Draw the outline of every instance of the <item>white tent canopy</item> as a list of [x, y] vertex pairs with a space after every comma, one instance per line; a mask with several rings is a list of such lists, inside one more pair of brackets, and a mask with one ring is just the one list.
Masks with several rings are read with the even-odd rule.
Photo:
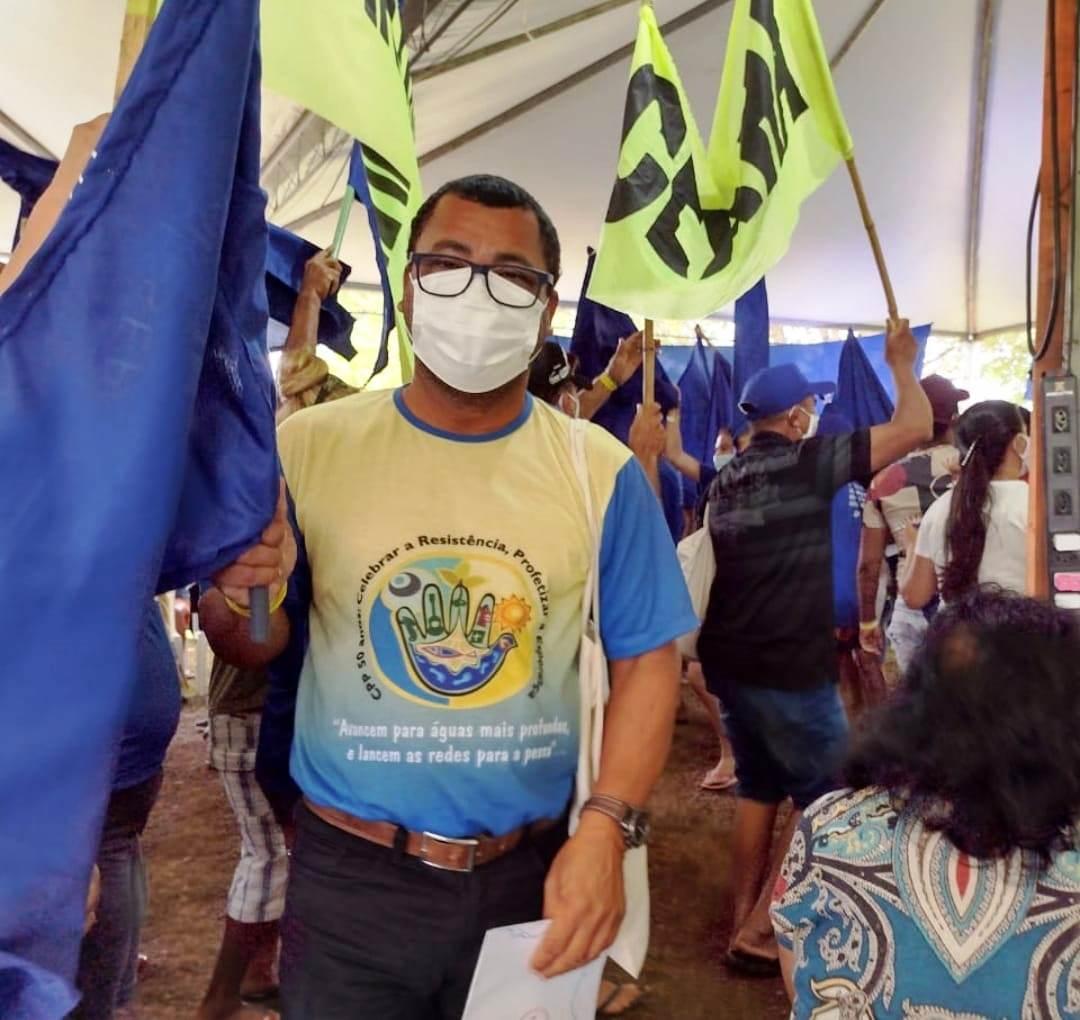
[[[903, 314], [917, 321], [933, 321], [937, 332], [985, 334], [1023, 322], [1025, 226], [1039, 161], [1044, 5], [1030, 0], [993, 0], [992, 33], [983, 33], [984, 0], [815, 0], [827, 50], [835, 56], [851, 41], [834, 74]], [[427, 19], [411, 40], [419, 74], [415, 89], [417, 140], [427, 190], [468, 172], [494, 172], [514, 179], [536, 194], [563, 236], [565, 273], [560, 289], [564, 299], [577, 299], [588, 245], [596, 243], [612, 186], [637, 4], [630, 0], [426, 0]], [[0, 68], [0, 135], [17, 145], [61, 155], [72, 126], [111, 107], [124, 0], [66, 0], [59, 18], [56, 5], [0, 0], [4, 60]], [[846, 175], [839, 171], [807, 204], [789, 254], [769, 276], [771, 310], [776, 320], [841, 326], [879, 323], [885, 315], [884, 300]], [[332, 237], [348, 148], [340, 134], [275, 96], [264, 101], [264, 173], [273, 219], [322, 244]], [[681, 24], [666, 35], [704, 133], [711, 123], [732, 7], [728, 0], [654, 0], [660, 24]], [[354, 215], [343, 254], [359, 281], [376, 281], [365, 217]], [[17, 201], [0, 187], [0, 236], [14, 224]], [[988, 86], [982, 103], [979, 78], [985, 56]], [[980, 123], [985, 129], [983, 158], [975, 160]], [[973, 195], [981, 192], [981, 209], [972, 228]], [[976, 267], [969, 305], [969, 256]]]

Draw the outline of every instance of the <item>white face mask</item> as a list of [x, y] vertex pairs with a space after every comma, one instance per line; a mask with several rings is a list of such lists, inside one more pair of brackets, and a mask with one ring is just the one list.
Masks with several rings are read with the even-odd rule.
[[714, 468], [718, 471], [721, 470], [734, 460], [735, 452], [715, 452], [713, 459]]
[[498, 304], [490, 296], [483, 280], [474, 277], [464, 293], [455, 297], [429, 295], [414, 282], [411, 332], [415, 355], [435, 376], [457, 391], [472, 394], [489, 393], [526, 372], [537, 345], [545, 304], [540, 300], [528, 308], [513, 308]]
[[803, 437], [805, 439], [810, 439], [816, 436], [820, 421], [820, 415], [806, 411], [805, 408], [800, 407], [797, 409], [809, 418], [809, 423], [806, 431]]

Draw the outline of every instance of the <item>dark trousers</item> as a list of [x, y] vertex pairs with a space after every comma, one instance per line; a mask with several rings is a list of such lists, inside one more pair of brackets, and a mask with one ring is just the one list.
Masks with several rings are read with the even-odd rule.
[[147, 878], [140, 840], [161, 787], [163, 775], [159, 772], [149, 780], [135, 786], [114, 792], [110, 798], [97, 858], [101, 879], [101, 895], [96, 924], [83, 940], [76, 983], [82, 999], [71, 1015], [72, 1020], [110, 1020], [117, 1008], [128, 1003], [134, 993], [141, 930], [145, 919], [148, 900]]
[[534, 838], [505, 856], [470, 873], [440, 872], [399, 851], [383, 848], [335, 828], [301, 806], [282, 928], [282, 1020], [458, 1020], [462, 1014], [484, 934], [488, 929], [539, 919], [542, 915], [544, 881], [551, 863], [567, 835], [562, 826]]

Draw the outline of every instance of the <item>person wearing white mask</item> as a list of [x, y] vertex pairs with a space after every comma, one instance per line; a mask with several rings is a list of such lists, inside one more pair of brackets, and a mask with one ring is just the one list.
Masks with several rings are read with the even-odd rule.
[[[246, 668], [272, 663], [257, 771], [279, 813], [301, 796], [282, 940], [282, 999], [284, 1019], [366, 1017], [443, 1020], [461, 1017], [485, 931], [546, 916], [551, 922], [531, 964], [550, 978], [596, 958], [612, 944], [624, 911], [623, 854], [648, 835], [644, 807], [668, 753], [678, 695], [677, 638], [697, 623], [660, 509], [638, 463], [625, 446], [595, 426], [582, 427], [592, 518], [572, 456], [573, 419], [527, 394], [528, 368], [557, 308], [559, 236], [541, 206], [522, 188], [498, 177], [475, 176], [448, 183], [424, 202], [412, 226], [403, 308], [416, 355], [415, 378], [398, 391], [365, 393], [299, 412], [278, 430], [286, 498], [261, 542], [214, 579], [236, 612], [209, 637], [219, 655]], [[575, 834], [567, 838], [567, 815], [578, 765], [581, 697], [578, 669], [586, 580], [597, 564], [601, 640], [612, 672], [599, 773]], [[248, 638], [247, 588], [271, 587], [271, 635], [263, 646]]]
[[594, 382], [577, 370], [577, 359], [569, 355], [555, 339], [548, 339], [541, 346], [532, 360], [529, 371], [528, 390], [532, 396], [562, 411], [572, 418], [591, 418], [592, 414], [586, 414], [582, 398], [594, 388]]
[[571, 416], [591, 420], [617, 390], [626, 384], [640, 368], [643, 357], [643, 337], [639, 331], [619, 340], [616, 350], [605, 370], [593, 381], [579, 372], [577, 357], [567, 353], [555, 339], [546, 340], [534, 357], [530, 368], [528, 390], [532, 395]]
[[[875, 472], [931, 438], [932, 409], [914, 373], [918, 347], [905, 320], [889, 324], [885, 357], [892, 368], [898, 401], [891, 423], [846, 434], [817, 436], [817, 397], [834, 393], [834, 384], [810, 381], [793, 365], [773, 366], [749, 378], [739, 406], [752, 424], [750, 446], [719, 472], [709, 491], [708, 522], [717, 568], [697, 647], [708, 688], [725, 706], [738, 779], [732, 866], [734, 920], [726, 965], [753, 976], [779, 973], [778, 953], [768, 913], [780, 863], [802, 810], [830, 789], [846, 745], [847, 721], [837, 688], [831, 524], [834, 494], [853, 481], [867, 487]], [[779, 805], [789, 798], [794, 807], [770, 854]]]
[[1019, 407], [1006, 401], [985, 401], [972, 406], [958, 420], [955, 432], [961, 454], [960, 471], [955, 486], [928, 509], [921, 522], [911, 523], [904, 541], [914, 551], [900, 580], [901, 595], [907, 604], [918, 610], [940, 593], [943, 603], [954, 602], [981, 585], [991, 585], [1022, 594], [1026, 591], [1029, 491], [1026, 482], [1032, 443]]

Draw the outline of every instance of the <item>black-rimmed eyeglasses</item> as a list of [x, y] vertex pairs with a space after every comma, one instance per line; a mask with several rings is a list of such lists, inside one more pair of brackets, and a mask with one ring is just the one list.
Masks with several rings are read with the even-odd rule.
[[441, 297], [456, 297], [466, 292], [476, 275], [483, 276], [490, 297], [498, 304], [514, 308], [529, 308], [545, 297], [546, 293], [555, 282], [552, 274], [526, 267], [512, 264], [480, 265], [460, 257], [446, 254], [413, 252], [409, 258], [416, 281], [421, 290], [430, 295]]

